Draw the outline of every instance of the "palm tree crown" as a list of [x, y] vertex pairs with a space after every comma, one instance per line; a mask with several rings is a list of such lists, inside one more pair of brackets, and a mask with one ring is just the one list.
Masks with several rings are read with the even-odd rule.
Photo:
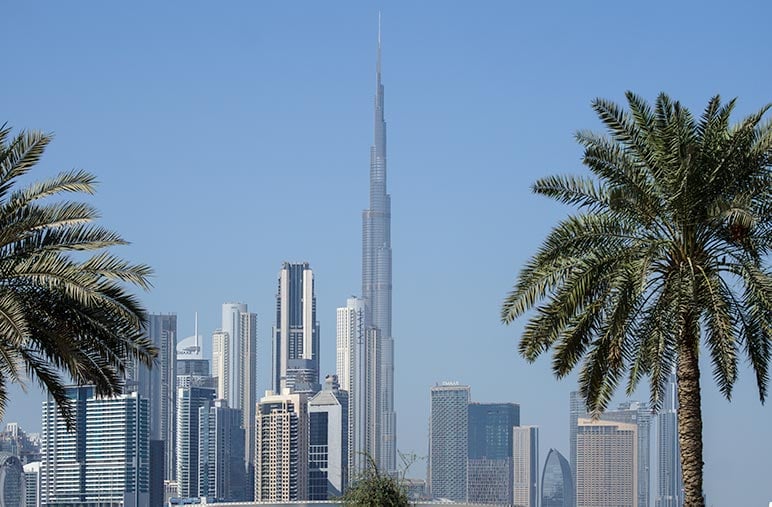
[[532, 190], [580, 209], [557, 225], [522, 270], [502, 309], [502, 319], [507, 324], [532, 309], [518, 349], [529, 362], [553, 348], [552, 368], [556, 376], [563, 377], [581, 362], [578, 386], [589, 410], [597, 415], [606, 408], [617, 386], [626, 377], [627, 394], [631, 394], [642, 378], [649, 377], [652, 406], [659, 407], [668, 374], [677, 371], [680, 411], [679, 427], [687, 505], [701, 505], [702, 449], [698, 353], [702, 344], [709, 351], [715, 382], [728, 400], [737, 377], [739, 357], [744, 354], [753, 368], [762, 404], [767, 394], [772, 328], [772, 274], [767, 266], [772, 240], [772, 128], [762, 120], [770, 105], [733, 126], [729, 123], [735, 100], [723, 104], [716, 95], [699, 118], [662, 93], [653, 108], [633, 93], [626, 93], [629, 111], [601, 98], [592, 103], [609, 136], [582, 131], [575, 138], [585, 148], [583, 161], [593, 177], [547, 177], [536, 182]]
[[[87, 172], [76, 170], [61, 173], [53, 178], [19, 187], [19, 181], [39, 160], [52, 136], [36, 132], [23, 132], [12, 138], [8, 126], [0, 128], [0, 338], [0, 420], [6, 404], [8, 383], [24, 383], [29, 376], [50, 392], [66, 419], [71, 420], [65, 384], [95, 384], [97, 394], [106, 396], [120, 393], [126, 368], [130, 361], [139, 361], [150, 365], [156, 352], [142, 330], [146, 314], [138, 300], [124, 288], [126, 283], [148, 289], [150, 268], [126, 262], [107, 251], [109, 247], [127, 244], [117, 233], [93, 224], [99, 213], [92, 207], [80, 202], [45, 199], [67, 193], [94, 193], [95, 178]], [[75, 251], [94, 252], [90, 255], [71, 255]]]

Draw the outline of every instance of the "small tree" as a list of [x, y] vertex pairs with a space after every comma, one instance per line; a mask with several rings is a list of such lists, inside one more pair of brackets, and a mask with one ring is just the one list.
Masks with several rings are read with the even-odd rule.
[[375, 462], [371, 456], [367, 455], [368, 467], [364, 470], [359, 478], [348, 489], [341, 499], [344, 505], [383, 507], [407, 507], [411, 504], [405, 490], [396, 478], [380, 472]]

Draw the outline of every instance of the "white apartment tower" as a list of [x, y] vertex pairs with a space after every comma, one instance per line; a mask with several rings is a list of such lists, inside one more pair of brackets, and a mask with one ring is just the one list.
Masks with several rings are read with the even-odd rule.
[[534, 426], [514, 426], [513, 431], [513, 501], [514, 507], [538, 507], [538, 485], [539, 455], [538, 450], [539, 446], [538, 427]]
[[368, 391], [366, 382], [368, 377], [366, 374], [368, 365], [366, 349], [366, 339], [364, 323], [364, 300], [353, 297], [348, 299], [346, 307], [337, 308], [337, 352], [336, 359], [338, 380], [340, 384], [340, 390], [348, 392], [347, 436], [349, 445], [347, 454], [348, 480], [350, 483], [366, 465], [363, 453], [367, 450], [366, 439], [365, 398]]
[[308, 499], [309, 458], [309, 434], [308, 395], [301, 393], [294, 393], [286, 389], [281, 395], [268, 390], [258, 406], [256, 433], [255, 491], [254, 497], [255, 501], [282, 502], [304, 500]]

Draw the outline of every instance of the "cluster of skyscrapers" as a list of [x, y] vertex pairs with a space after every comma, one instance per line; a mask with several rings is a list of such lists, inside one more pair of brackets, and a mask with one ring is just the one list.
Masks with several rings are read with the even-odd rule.
[[[520, 426], [520, 407], [511, 403], [472, 403], [470, 396], [470, 387], [454, 383], [444, 383], [431, 388], [431, 402], [428, 485], [432, 498], [481, 504], [511, 505], [522, 507], [594, 507], [624, 506], [637, 507], [680, 507], [682, 503], [682, 488], [677, 432], [677, 412], [674, 374], [667, 384], [664, 407], [656, 416], [644, 403], [626, 402], [594, 419], [587, 413], [578, 392], [571, 392], [569, 418], [570, 462], [556, 449], [549, 449], [539, 481], [539, 434], [537, 426]], [[653, 418], [657, 420], [657, 479], [653, 504], [652, 497], [650, 448]]]
[[160, 505], [171, 497], [214, 499], [224, 501], [258, 500], [263, 501], [321, 500], [340, 496], [357, 474], [372, 463], [383, 473], [396, 474], [396, 419], [393, 388], [394, 350], [392, 331], [392, 288], [390, 222], [390, 197], [387, 191], [384, 89], [381, 80], [381, 46], [379, 26], [377, 53], [374, 134], [370, 157], [370, 200], [362, 218], [362, 296], [349, 299], [337, 312], [336, 371], [320, 381], [320, 337], [313, 272], [308, 262], [284, 263], [279, 271], [274, 325], [272, 330], [271, 385], [262, 397], [257, 394], [257, 316], [243, 303], [223, 303], [221, 326], [212, 333], [212, 363], [203, 357], [197, 322], [194, 336], [178, 341], [176, 315], [150, 315], [145, 330], [159, 352], [154, 368], [130, 364], [123, 396], [99, 398], [91, 385], [69, 388], [75, 422], [68, 426], [50, 397], [43, 405], [42, 456], [38, 480], [41, 505]]
[[[53, 506], [77, 505], [158, 506], [172, 498], [229, 501], [266, 501], [325, 500], [340, 496], [364, 469], [374, 463], [383, 474], [396, 474], [396, 416], [394, 408], [394, 342], [392, 332], [392, 256], [390, 234], [391, 201], [387, 192], [386, 141], [379, 27], [376, 72], [374, 140], [370, 156], [370, 205], [362, 214], [362, 297], [351, 297], [336, 312], [336, 372], [320, 379], [320, 336], [313, 272], [308, 262], [282, 264], [278, 277], [275, 319], [271, 334], [271, 387], [260, 397], [257, 392], [258, 316], [243, 303], [223, 303], [220, 327], [212, 333], [212, 361], [203, 357], [197, 322], [194, 335], [178, 341], [176, 314], [150, 315], [145, 330], [159, 352], [155, 367], [130, 365], [124, 394], [110, 398], [97, 397], [92, 385], [68, 388], [73, 420], [68, 426], [50, 397], [43, 405], [39, 461], [32, 462], [19, 443], [8, 452], [0, 444], [0, 505]], [[577, 393], [570, 393], [570, 460], [552, 448], [540, 468], [538, 426], [521, 426], [519, 404], [472, 402], [469, 386], [445, 383], [432, 387], [427, 484], [429, 497], [451, 501], [526, 507], [652, 506], [650, 448], [653, 413], [642, 403], [626, 403], [594, 420], [586, 413]], [[678, 454], [675, 380], [670, 379], [662, 412], [656, 415], [658, 441], [655, 507], [679, 507], [682, 490]]]

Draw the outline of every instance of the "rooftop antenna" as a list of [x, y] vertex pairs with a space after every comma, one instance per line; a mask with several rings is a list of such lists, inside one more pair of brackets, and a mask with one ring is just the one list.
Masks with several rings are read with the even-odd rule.
[[197, 354], [198, 353], [200, 353], [199, 343], [198, 338], [199, 338], [198, 331], [198, 314], [199, 313], [195, 312], [194, 331], [195, 341], [194, 341]]

